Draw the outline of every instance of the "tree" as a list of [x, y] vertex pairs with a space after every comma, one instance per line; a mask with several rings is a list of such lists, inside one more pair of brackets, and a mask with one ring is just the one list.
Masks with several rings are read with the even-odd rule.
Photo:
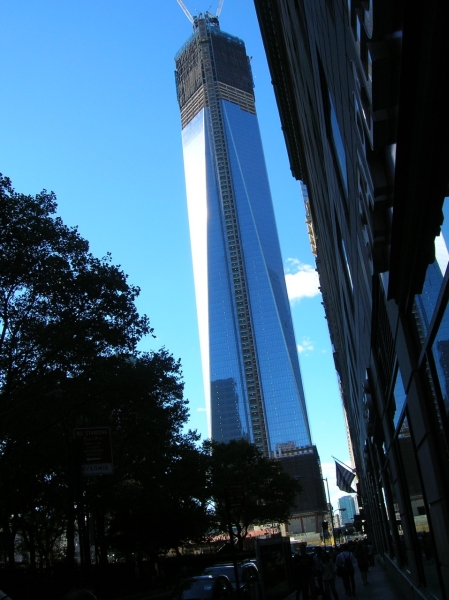
[[60, 376], [72, 377], [89, 370], [91, 363], [101, 356], [134, 352], [139, 339], [152, 331], [147, 317], [138, 315], [134, 302], [140, 289], [127, 283], [127, 277], [119, 267], [112, 265], [110, 255], [100, 260], [89, 253], [89, 244], [78, 233], [76, 229], [65, 226], [59, 217], [53, 217], [57, 208], [55, 194], [44, 191], [34, 197], [16, 193], [9, 179], [0, 175], [0, 219], [2, 235], [0, 242], [0, 373], [1, 409], [3, 420], [12, 421], [19, 410], [22, 416], [23, 411], [57, 389]]
[[[56, 195], [45, 191], [35, 196], [16, 193], [9, 179], [0, 175], [0, 527], [3, 531], [10, 564], [14, 565], [14, 541], [18, 532], [33, 564], [39, 561], [49, 564], [58, 539], [67, 538], [67, 561], [73, 564], [74, 552], [75, 518], [84, 523], [81, 507], [95, 519], [102, 561], [107, 561], [108, 545], [113, 543], [126, 553], [142, 550], [153, 553], [166, 546], [200, 534], [199, 524], [208, 522], [205, 455], [197, 447], [198, 436], [193, 432], [181, 433], [188, 419], [188, 402], [184, 399], [181, 366], [165, 349], [151, 353], [138, 353], [136, 344], [144, 336], [152, 333], [148, 318], [137, 313], [135, 301], [140, 289], [129, 284], [123, 271], [112, 263], [110, 255], [98, 260], [89, 251], [89, 246], [75, 228], [68, 228], [56, 214]], [[81, 479], [72, 433], [74, 427], [107, 426], [111, 427], [115, 470], [114, 475]], [[178, 515], [183, 517], [177, 529], [167, 534], [166, 523], [175, 522]], [[182, 476], [182, 490], [176, 484]]]
[[284, 471], [278, 461], [265, 458], [259, 449], [252, 444], [242, 439], [233, 440], [228, 443], [205, 442], [205, 448], [209, 450], [211, 455], [211, 464], [210, 471], [212, 495], [218, 527], [223, 531], [228, 531], [228, 518], [226, 509], [225, 494], [226, 486], [232, 484], [242, 484], [244, 489], [244, 501], [241, 506], [234, 506], [230, 508], [230, 516], [231, 524], [236, 535], [240, 549], [243, 549], [243, 542], [251, 525], [260, 525], [284, 522], [288, 520], [295, 501], [295, 495], [301, 491], [301, 486]]
[[[100, 260], [90, 254], [88, 242], [79, 235], [76, 229], [67, 227], [59, 217], [54, 217], [57, 207], [54, 193], [43, 192], [35, 196], [16, 193], [9, 179], [0, 175], [0, 444], [0, 467], [4, 489], [1, 498], [2, 525], [9, 542], [10, 560], [13, 564], [13, 550], [11, 542], [15, 536], [15, 528], [26, 511], [26, 504], [32, 495], [36, 498], [35, 487], [46, 488], [62, 470], [60, 445], [52, 451], [43, 432], [50, 432], [54, 423], [71, 428], [74, 415], [86, 401], [86, 397], [61, 396], [70, 384], [93, 373], [100, 358], [126, 353], [130, 355], [136, 352], [136, 344], [142, 336], [152, 332], [148, 318], [138, 314], [134, 302], [140, 289], [127, 283], [127, 277], [119, 267], [112, 265], [110, 255]], [[35, 475], [23, 497], [18, 492], [17, 477], [24, 469]]]
[[[187, 402], [183, 397], [183, 386], [180, 363], [163, 349], [157, 353], [143, 354], [130, 360], [122, 360], [120, 365], [105, 365], [105, 371], [98, 376], [97, 382], [102, 399], [97, 408], [101, 406], [104, 413], [102, 421], [111, 425], [115, 470], [113, 476], [98, 478], [89, 492], [91, 507], [103, 522], [105, 538], [109, 546], [128, 556], [140, 552], [155, 557], [160, 552], [180, 545], [185, 541], [200, 538], [209, 525], [209, 513], [207, 491], [207, 457], [197, 446], [198, 437], [195, 432], [181, 433], [188, 417]], [[107, 376], [106, 369], [111, 367], [111, 373]], [[113, 495], [103, 485], [110, 489], [113, 485]], [[103, 381], [108, 381], [108, 387], [104, 387]]]

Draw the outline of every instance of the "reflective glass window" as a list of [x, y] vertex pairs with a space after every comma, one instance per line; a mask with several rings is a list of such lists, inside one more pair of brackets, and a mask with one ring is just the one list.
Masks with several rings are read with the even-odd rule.
[[449, 307], [446, 307], [441, 323], [431, 350], [433, 355], [441, 392], [446, 414], [449, 414]]
[[348, 193], [348, 181], [346, 159], [346, 152], [345, 152], [343, 140], [338, 123], [336, 112], [331, 93], [329, 91], [329, 98], [331, 113], [331, 120], [330, 118], [331, 129], [334, 145], [337, 158], [346, 193]]
[[[248, 307], [257, 353], [257, 361], [263, 398], [264, 415], [271, 452], [275, 452], [277, 444], [293, 441], [297, 447], [310, 445], [310, 436], [298, 359], [274, 215], [257, 120], [255, 116], [242, 110], [231, 102], [223, 102], [224, 121], [240, 239], [244, 251], [242, 258], [249, 301]], [[252, 424], [254, 441], [260, 435], [261, 425], [253, 419]], [[242, 356], [243, 369], [247, 368]]]
[[403, 383], [402, 377], [399, 369], [398, 368], [394, 390], [394, 403], [391, 410], [395, 427], [396, 428], [398, 424], [402, 411], [404, 405], [406, 400], [406, 394]]
[[408, 494], [405, 506], [400, 506], [400, 522], [411, 522], [413, 531], [404, 531], [401, 525], [400, 530], [400, 539], [403, 547], [406, 564], [413, 564], [414, 560], [413, 554], [421, 562], [425, 578], [425, 584], [428, 590], [437, 598], [442, 598], [435, 560], [433, 542], [421, 485], [421, 480], [407, 418], [404, 419], [400, 427], [400, 431], [397, 442], [399, 451], [402, 461], [406, 487]]

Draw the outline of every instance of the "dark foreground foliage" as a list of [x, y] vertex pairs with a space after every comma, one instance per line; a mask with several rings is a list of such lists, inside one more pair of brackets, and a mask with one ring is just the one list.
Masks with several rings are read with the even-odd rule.
[[[91, 561], [89, 546], [95, 547], [95, 561], [104, 565], [111, 553], [131, 556], [135, 553], [153, 554], [201, 534], [208, 517], [204, 495], [206, 469], [201, 467], [203, 453], [196, 449], [197, 436], [193, 433], [182, 434], [189, 413], [184, 397], [181, 365], [165, 349], [150, 353], [139, 353], [136, 346], [143, 336], [153, 333], [147, 317], [139, 315], [134, 304], [140, 289], [128, 283], [125, 273], [112, 263], [110, 255], [99, 260], [90, 253], [88, 242], [56, 216], [56, 195], [45, 191], [33, 197], [15, 192], [7, 178], [0, 176], [0, 525], [4, 562], [12, 568], [15, 564], [14, 553], [19, 553], [32, 568], [49, 568], [57, 561], [74, 564], [76, 527], [85, 564]], [[74, 427], [111, 427], [115, 474], [82, 478], [73, 437]]]
[[[288, 521], [295, 502], [296, 494], [301, 491], [301, 485], [283, 470], [279, 462], [265, 458], [258, 447], [242, 439], [227, 443], [205, 442], [204, 446], [211, 451], [211, 494], [215, 508], [215, 517], [218, 529], [227, 532], [229, 520], [241, 551], [250, 526], [257, 525], [278, 524]], [[226, 487], [235, 484], [242, 484], [244, 496], [240, 505], [226, 507]]]

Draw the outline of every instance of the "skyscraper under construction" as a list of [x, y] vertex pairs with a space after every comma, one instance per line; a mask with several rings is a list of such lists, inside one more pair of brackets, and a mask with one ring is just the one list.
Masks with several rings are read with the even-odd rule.
[[251, 67], [243, 41], [220, 30], [218, 19], [209, 13], [192, 18], [194, 33], [176, 56], [176, 84], [182, 124], [182, 139], [201, 350], [211, 437], [218, 442], [243, 438], [254, 443], [271, 459], [313, 453], [306, 406], [276, 226], [256, 112]]

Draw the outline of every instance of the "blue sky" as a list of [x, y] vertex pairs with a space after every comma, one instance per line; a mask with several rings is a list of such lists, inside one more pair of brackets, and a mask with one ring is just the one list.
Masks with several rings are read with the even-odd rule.
[[[115, 264], [120, 264], [132, 283], [141, 287], [138, 309], [149, 316], [158, 338], [145, 340], [140, 349], [157, 349], [163, 346], [182, 361], [186, 395], [190, 402], [190, 426], [207, 438], [207, 429], [192, 272], [182, 156], [180, 120], [174, 81], [174, 55], [191, 34], [191, 25], [175, 0], [2, 0], [0, 53], [3, 87], [0, 103], [2, 142], [0, 150], [0, 172], [10, 177], [17, 191], [34, 194], [44, 189], [56, 191], [60, 215], [67, 225], [77, 226], [97, 257], [111, 251]], [[336, 488], [332, 454], [347, 462], [349, 457], [341, 403], [326, 323], [307, 233], [299, 183], [292, 178], [254, 8], [252, 0], [225, 0], [220, 20], [221, 29], [244, 39], [252, 63], [257, 107], [289, 291], [313, 439], [321, 457], [324, 477], [328, 476], [333, 504], [343, 493]], [[216, 9], [219, 0], [201, 6], [195, 1], [184, 0], [191, 13]]]

